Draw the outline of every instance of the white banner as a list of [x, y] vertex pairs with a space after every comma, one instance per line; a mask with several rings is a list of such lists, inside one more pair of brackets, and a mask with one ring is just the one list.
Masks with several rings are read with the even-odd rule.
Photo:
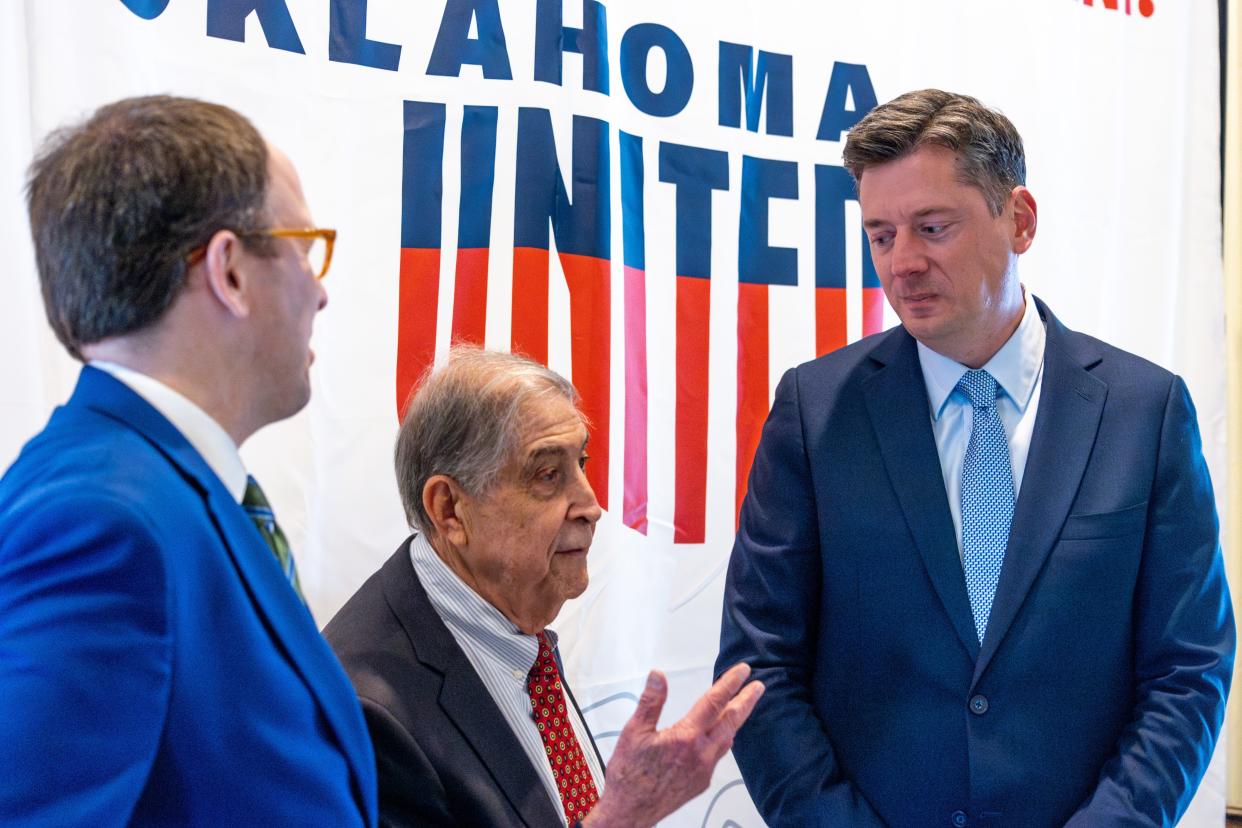
[[[1040, 204], [1040, 236], [1021, 264], [1022, 281], [1070, 325], [1182, 373], [1193, 393], [1219, 498], [1224, 485], [1225, 419], [1220, 247], [1217, 4], [1211, 0], [869, 0], [664, 2], [315, 0], [11, 0], [0, 9], [0, 226], [9, 264], [0, 311], [0, 463], [6, 466], [72, 387], [77, 367], [55, 344], [43, 319], [22, 195], [25, 166], [44, 135], [117, 97], [166, 92], [222, 102], [241, 111], [297, 164], [316, 222], [339, 230], [327, 308], [315, 325], [314, 397], [304, 413], [258, 433], [242, 450], [247, 466], [262, 481], [294, 546], [305, 592], [322, 625], [407, 535], [390, 461], [399, 404], [417, 371], [458, 337], [539, 355], [578, 384], [594, 426], [592, 480], [606, 509], [591, 555], [591, 586], [557, 621], [570, 680], [606, 758], [651, 666], [667, 671], [673, 692], [664, 720], [679, 716], [707, 685], [716, 651], [724, 576], [749, 456], [777, 379], [786, 368], [897, 321], [881, 298], [861, 240], [857, 204], [839, 161], [844, 131], [874, 103], [929, 85], [973, 95], [1007, 113], [1025, 137], [1030, 188]], [[761, 825], [730, 760], [724, 761], [707, 793], [664, 823], [677, 826]], [[1215, 764], [1183, 825], [1223, 824], [1223, 770]]]

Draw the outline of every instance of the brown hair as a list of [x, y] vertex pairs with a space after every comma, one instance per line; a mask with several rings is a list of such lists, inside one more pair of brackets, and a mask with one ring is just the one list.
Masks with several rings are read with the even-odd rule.
[[987, 107], [974, 98], [935, 89], [925, 89], [904, 94], [872, 110], [849, 131], [843, 153], [843, 163], [858, 183], [867, 167], [898, 159], [926, 145], [941, 146], [956, 153], [962, 180], [981, 189], [993, 215], [999, 215], [1013, 187], [1025, 183], [1026, 171], [1022, 139], [1011, 121], [998, 111]]
[[[188, 98], [153, 96], [121, 100], [100, 108], [82, 124], [53, 132], [31, 165], [27, 185], [27, 200], [41, 286], [48, 320], [61, 343], [80, 359], [80, 346], [147, 328], [161, 318], [184, 285], [188, 253], [203, 245], [220, 229], [251, 230], [261, 226], [268, 181], [268, 152], [263, 137], [245, 117], [227, 107]], [[243, 240], [260, 255], [271, 249], [266, 239]]]

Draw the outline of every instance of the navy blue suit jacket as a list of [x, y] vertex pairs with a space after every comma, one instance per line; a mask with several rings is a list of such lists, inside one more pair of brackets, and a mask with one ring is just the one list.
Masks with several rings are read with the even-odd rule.
[[105, 372], [84, 367], [73, 396], [26, 447], [0, 483], [0, 823], [7, 825], [332, 825], [374, 825], [376, 818], [375, 770], [365, 725], [348, 680], [253, 524], [182, 434], [142, 398]]
[[1065, 328], [1037, 301], [1048, 330], [1042, 391], [1024, 479], [985, 639], [977, 642], [914, 339], [898, 327], [791, 370], [781, 381], [755, 459], [727, 579], [718, 672], [740, 659], [749, 662], [768, 690], [735, 741], [734, 752], [751, 795], [772, 826], [935, 825], [1057, 826], [1170, 825], [1184, 811], [1207, 765], [1223, 716], [1236, 643], [1211, 488], [1190, 398], [1182, 380], [1155, 365]]

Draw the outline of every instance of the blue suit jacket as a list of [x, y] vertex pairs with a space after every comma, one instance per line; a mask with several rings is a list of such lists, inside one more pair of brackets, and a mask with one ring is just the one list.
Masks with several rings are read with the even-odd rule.
[[733, 747], [749, 791], [772, 826], [937, 825], [1057, 826], [1170, 825], [1184, 811], [1209, 761], [1224, 711], [1235, 642], [1213, 499], [1191, 402], [1182, 380], [1150, 363], [1066, 329], [1037, 301], [1048, 328], [1040, 406], [997, 592], [982, 647], [975, 634], [914, 340], [899, 327], [789, 371], [780, 384], [758, 449], [728, 574], [718, 668], [748, 660], [768, 690]]
[[374, 825], [376, 818], [375, 771], [365, 724], [348, 680], [250, 520], [183, 436], [142, 398], [104, 372], [84, 367], [74, 395], [27, 446], [0, 483], [0, 822], [5, 825]]

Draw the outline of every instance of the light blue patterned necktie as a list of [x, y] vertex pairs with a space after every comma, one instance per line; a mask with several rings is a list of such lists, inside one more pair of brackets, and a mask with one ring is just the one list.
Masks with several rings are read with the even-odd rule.
[[961, 521], [964, 574], [978, 639], [982, 644], [1004, 557], [1014, 510], [1015, 496], [1008, 443], [996, 406], [999, 388], [994, 378], [985, 370], [977, 369], [965, 373], [956, 386], [970, 399], [973, 411], [973, 425], [963, 464], [961, 495]]

